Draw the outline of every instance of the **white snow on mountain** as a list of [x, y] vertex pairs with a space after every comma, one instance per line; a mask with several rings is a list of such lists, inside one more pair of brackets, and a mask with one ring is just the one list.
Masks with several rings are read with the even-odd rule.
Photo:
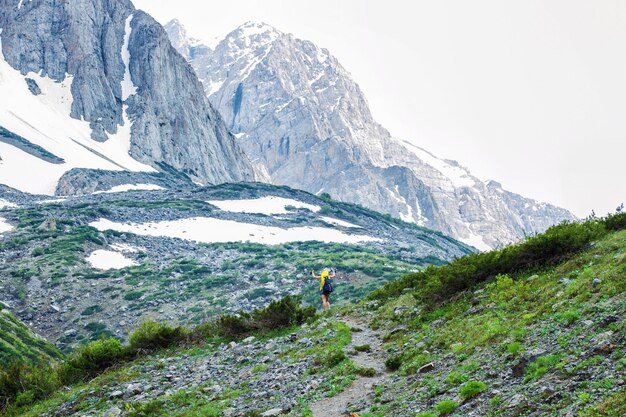
[[106, 250], [96, 250], [89, 255], [86, 259], [89, 264], [93, 267], [100, 270], [119, 269], [131, 266], [137, 265], [137, 263], [131, 259], [128, 258], [122, 254], [117, 252]]
[[318, 206], [291, 199], [273, 196], [267, 196], [254, 199], [228, 200], [217, 200], [207, 201], [208, 203], [218, 207], [222, 210], [226, 211], [242, 213], [253, 213], [270, 215], [277, 214], [285, 214], [289, 212], [288, 208], [293, 207], [298, 209], [303, 208], [315, 212], [319, 211], [321, 208]]
[[0, 234], [13, 230], [13, 226], [6, 221], [6, 219], [0, 217]]
[[134, 84], [131, 78], [129, 66], [130, 58], [130, 53], [128, 49], [129, 42], [131, 33], [131, 24], [133, 17], [132, 13], [126, 20], [125, 25], [125, 30], [124, 41], [121, 53], [123, 62], [125, 67], [124, 77], [122, 81], [122, 100], [126, 101], [131, 95], [136, 94], [137, 88]]
[[143, 191], [164, 190], [164, 188], [160, 186], [153, 184], [125, 184], [121, 185], [115, 186], [105, 191], [98, 191], [93, 194], [106, 193], [116, 193], [139, 190]]
[[283, 228], [205, 217], [197, 217], [170, 221], [151, 222], [142, 224], [126, 223], [119, 223], [104, 219], [89, 224], [101, 231], [111, 230], [145, 236], [174, 237], [192, 241], [206, 243], [229, 242], [250, 242], [270, 245], [274, 245], [291, 242], [312, 241], [319, 241], [329, 243], [354, 243], [379, 241], [380, 239], [365, 235], [353, 235], [344, 233], [335, 229], [322, 227], [305, 227]]
[[[130, 121], [125, 117], [124, 125], [104, 143], [98, 142], [91, 138], [92, 131], [88, 122], [70, 118], [72, 101], [71, 86], [73, 77], [68, 74], [61, 83], [32, 72], [24, 76], [10, 66], [2, 55], [0, 64], [0, 126], [66, 161], [58, 164], [46, 161], [12, 145], [0, 142], [0, 183], [29, 193], [53, 195], [59, 179], [64, 173], [73, 168], [89, 168], [109, 170], [124, 170], [154, 172], [153, 168], [137, 161], [128, 154], [130, 147]], [[27, 78], [34, 79], [42, 93], [36, 96], [30, 91], [26, 82]]]

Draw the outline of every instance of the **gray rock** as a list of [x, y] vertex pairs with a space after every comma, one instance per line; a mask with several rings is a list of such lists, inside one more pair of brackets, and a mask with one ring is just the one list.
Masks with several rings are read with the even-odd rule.
[[25, 78], [28, 88], [31, 93], [36, 96], [42, 94], [41, 90], [39, 86], [35, 80], [31, 78]]
[[135, 396], [140, 394], [142, 393], [144, 389], [142, 384], [140, 383], [135, 383], [127, 385], [126, 391], [127, 395], [131, 396]]
[[262, 413], [261, 414], [262, 417], [274, 417], [279, 416], [283, 413], [283, 409], [281, 408], [273, 408], [275, 409], [271, 409]]
[[114, 390], [109, 396], [109, 398], [113, 399], [117, 398], [121, 398], [124, 394], [121, 390]]
[[112, 407], [103, 414], [103, 417], [119, 417], [121, 416], [123, 412], [122, 411], [119, 407]]

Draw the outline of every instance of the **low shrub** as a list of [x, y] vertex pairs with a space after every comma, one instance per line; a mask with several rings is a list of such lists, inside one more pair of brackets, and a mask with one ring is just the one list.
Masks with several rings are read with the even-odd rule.
[[80, 348], [69, 356], [65, 362], [59, 368], [59, 377], [62, 383], [66, 384], [70, 384], [91, 379], [107, 369], [121, 362], [129, 356], [129, 350], [113, 337], [92, 342]]
[[450, 414], [455, 411], [458, 407], [458, 405], [455, 401], [447, 399], [441, 401], [436, 404], [435, 408], [437, 412], [438, 412], [440, 416], [446, 416]]
[[135, 351], [144, 350], [151, 351], [172, 346], [184, 339], [186, 332], [183, 327], [172, 327], [166, 324], [157, 323], [156, 321], [148, 320], [141, 322], [139, 326], [132, 333], [130, 337], [130, 350]]
[[430, 266], [421, 271], [406, 275], [395, 281], [389, 283], [367, 296], [371, 300], [383, 300], [401, 295], [407, 288], [414, 289], [417, 297], [427, 306], [432, 307], [481, 282], [503, 275], [535, 270], [559, 263], [588, 247], [590, 243], [605, 235], [608, 229], [622, 227], [621, 215], [616, 215], [605, 220], [592, 219], [581, 223], [564, 223], [551, 227], [541, 234], [529, 237], [521, 243], [493, 251], [468, 255], [457, 259], [446, 265], [440, 266]]
[[605, 226], [608, 230], [617, 231], [626, 229], [626, 212], [622, 212], [607, 216], [607, 217], [604, 221]]
[[465, 400], [473, 398], [477, 396], [487, 388], [486, 384], [480, 381], [472, 380], [462, 385], [459, 391], [460, 396]]
[[622, 390], [611, 395], [605, 398], [593, 407], [583, 410], [579, 415], [582, 417], [622, 417], [626, 415], [626, 389], [622, 389]]
[[507, 353], [512, 355], [516, 355], [523, 350], [523, 345], [519, 342], [512, 342], [506, 346], [506, 351]]
[[287, 296], [280, 300], [271, 302], [266, 308], [254, 311], [252, 315], [254, 326], [262, 330], [271, 330], [290, 326], [302, 323], [315, 315], [315, 308], [311, 306], [301, 308], [301, 298], [297, 297]]
[[50, 365], [46, 365], [30, 366], [22, 362], [14, 361], [9, 364], [6, 368], [0, 368], [0, 412], [10, 405], [23, 406], [46, 397], [57, 390], [61, 385], [55, 368]]
[[335, 367], [348, 358], [345, 354], [342, 349], [333, 349], [322, 354], [315, 359], [315, 365], [320, 367], [331, 368]]
[[465, 374], [459, 372], [453, 371], [448, 374], [444, 381], [446, 384], [455, 385], [459, 385], [463, 383], [468, 381], [469, 377]]
[[399, 369], [401, 366], [403, 362], [401, 355], [395, 355], [390, 357], [385, 361], [385, 365], [387, 369], [391, 371], [395, 371]]
[[360, 345], [354, 346], [354, 349], [358, 352], [368, 352], [372, 349], [371, 348], [369, 344], [363, 344], [365, 345]]
[[357, 371], [358, 375], [362, 376], [363, 377], [372, 377], [376, 375], [376, 370], [372, 368], [358, 368]]
[[532, 380], [536, 380], [540, 378], [544, 375], [551, 369], [560, 361], [560, 357], [555, 355], [550, 355], [546, 356], [541, 356], [527, 366], [525, 370], [525, 380], [528, 381]]
[[280, 300], [271, 302], [266, 308], [254, 310], [250, 313], [241, 312], [236, 315], [225, 315], [220, 317], [217, 322], [217, 330], [221, 336], [232, 338], [236, 338], [244, 336], [252, 332], [259, 331], [264, 332], [287, 327], [303, 323], [307, 320], [315, 315], [315, 308], [310, 306], [302, 308], [301, 303], [301, 297], [286, 296]]

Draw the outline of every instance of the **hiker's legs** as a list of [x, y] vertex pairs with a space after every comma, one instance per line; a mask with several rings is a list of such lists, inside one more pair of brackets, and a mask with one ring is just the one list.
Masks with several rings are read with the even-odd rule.
[[322, 299], [323, 309], [326, 310], [330, 309], [329, 294], [322, 294]]

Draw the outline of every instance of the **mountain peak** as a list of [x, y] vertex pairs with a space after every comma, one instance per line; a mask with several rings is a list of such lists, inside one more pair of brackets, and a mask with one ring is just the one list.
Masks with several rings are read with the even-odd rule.
[[233, 33], [240, 32], [242, 37], [251, 37], [256, 35], [269, 34], [267, 33], [279, 34], [283, 33], [269, 24], [263, 22], [247, 21], [238, 27]]

